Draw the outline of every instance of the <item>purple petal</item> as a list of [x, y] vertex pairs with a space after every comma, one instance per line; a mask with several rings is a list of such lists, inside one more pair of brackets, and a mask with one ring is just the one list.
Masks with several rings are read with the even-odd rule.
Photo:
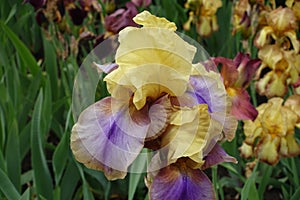
[[137, 25], [132, 19], [134, 16], [138, 14], [138, 12], [136, 8], [132, 2], [127, 2], [126, 5], [126, 9], [119, 9], [110, 15], [106, 17], [105, 18], [105, 26], [106, 30], [114, 33], [115, 34], [117, 33], [122, 29], [128, 26], [137, 26]]
[[124, 178], [126, 174], [128, 166], [133, 162], [143, 148], [144, 143], [144, 139], [146, 136], [150, 121], [147, 115], [147, 108], [137, 111], [134, 106], [124, 102], [120, 102], [109, 97], [99, 101], [92, 105], [82, 112], [72, 130], [71, 141], [71, 147], [76, 159], [86, 165], [87, 167], [104, 171], [107, 178], [113, 180], [119, 178]]
[[[224, 89], [225, 88], [220, 88], [218, 85], [218, 81], [211, 77], [205, 76], [191, 76], [190, 79], [190, 83], [192, 87], [192, 88], [188, 89], [186, 95], [190, 96], [191, 102], [194, 102], [197, 104], [206, 104], [208, 105], [208, 109], [210, 113], [217, 112], [225, 112], [226, 110], [226, 93]], [[192, 101], [192, 99], [196, 99], [194, 100]]]
[[94, 62], [93, 63], [93, 64], [97, 69], [99, 72], [103, 72], [107, 74], [113, 71], [118, 68], [118, 65], [116, 63], [112, 63], [105, 65], [101, 65]]
[[249, 55], [250, 54], [244, 54], [239, 52], [233, 61], [234, 63], [237, 67], [239, 74], [239, 75], [234, 85], [237, 87], [240, 87], [245, 88], [248, 86], [262, 61], [258, 60], [260, 59], [251, 59]]
[[192, 169], [186, 166], [181, 166], [177, 163], [166, 167], [160, 170], [158, 174], [154, 178], [154, 179], [150, 188], [150, 200], [182, 200], [180, 199], [188, 200], [201, 200], [205, 199], [214, 200], [215, 198], [214, 190], [210, 180], [201, 170], [197, 169]]
[[232, 98], [232, 107], [231, 114], [235, 116], [238, 120], [249, 120], [247, 119], [254, 121], [258, 114], [258, 112], [255, 107], [251, 104], [250, 99], [250, 97], [247, 91], [243, 89], [241, 89], [237, 95]]
[[215, 57], [217, 58], [213, 58], [213, 62], [214, 61], [216, 65], [221, 64], [222, 64], [221, 71], [221, 76], [223, 77], [224, 81], [224, 85], [227, 87], [231, 86], [235, 83], [238, 78], [239, 74], [238, 73], [237, 67], [234, 62], [233, 60], [227, 58], [221, 57]]
[[230, 162], [237, 163], [237, 160], [233, 157], [229, 156], [219, 144], [215, 144], [215, 146], [213, 148], [204, 159], [205, 161], [204, 165], [202, 165], [201, 169], [203, 170], [208, 168], [214, 165], [216, 165], [223, 162]]

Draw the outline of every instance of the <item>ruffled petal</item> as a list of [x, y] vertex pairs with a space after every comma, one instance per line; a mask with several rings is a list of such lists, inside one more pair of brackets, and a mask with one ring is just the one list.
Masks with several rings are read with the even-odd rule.
[[164, 18], [160, 18], [153, 15], [149, 12], [148, 11], [144, 11], [133, 18], [133, 19], [136, 23], [145, 26], [143, 27], [148, 27], [163, 28], [168, 29], [172, 31], [176, 31], [177, 28], [174, 22], [170, 22], [166, 19]]
[[[183, 94], [187, 87], [192, 68], [192, 61], [196, 52], [196, 48], [186, 42], [176, 34], [172, 28], [167, 28], [171, 23], [165, 19], [155, 17], [146, 11], [136, 16], [136, 20], [145, 26], [141, 28], [128, 27], [121, 31], [119, 35], [119, 39], [120, 45], [116, 53], [116, 62], [120, 67], [104, 78], [108, 85], [108, 90], [114, 98], [119, 98], [114, 94], [119, 94], [116, 90], [117, 85], [123, 85], [131, 89], [134, 96], [133, 101], [137, 109], [141, 109], [145, 104], [147, 100], [155, 100], [166, 93], [175, 96], [179, 96]], [[157, 35], [161, 38], [157, 41]]]
[[185, 166], [179, 166], [175, 164], [174, 165], [168, 166], [160, 170], [158, 174], [155, 177], [150, 188], [150, 199], [155, 200], [179, 200], [183, 199], [196, 200], [201, 200], [205, 199], [214, 200], [215, 198], [214, 190], [210, 180], [201, 170], [197, 169], [192, 169]]
[[[203, 149], [207, 142], [207, 138], [209, 137], [208, 131], [210, 124], [210, 117], [207, 109], [207, 105], [203, 104], [200, 104], [193, 109], [183, 108], [176, 112], [173, 116], [170, 121], [171, 126], [168, 128], [167, 133], [162, 139], [162, 146], [168, 146], [167, 158], [168, 164], [175, 163], [179, 158], [184, 157], [188, 157], [192, 158], [195, 162], [203, 164]], [[165, 153], [164, 151], [160, 153]]]
[[108, 179], [112, 180], [124, 177], [130, 164], [133, 162], [143, 148], [144, 142], [149, 126], [150, 121], [146, 109], [138, 111], [131, 105], [125, 102], [116, 101], [110, 97], [108, 97], [92, 105], [82, 112], [72, 130], [71, 141], [71, 148], [76, 159], [90, 168], [103, 171]]

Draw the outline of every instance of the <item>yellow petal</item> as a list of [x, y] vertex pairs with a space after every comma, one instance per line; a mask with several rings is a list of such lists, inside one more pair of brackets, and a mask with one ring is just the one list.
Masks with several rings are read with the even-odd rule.
[[160, 18], [153, 15], [151, 13], [147, 11], [144, 11], [136, 15], [132, 20], [138, 24], [142, 25], [145, 27], [146, 27], [165, 28], [174, 31], [176, 31], [177, 28], [174, 22], [169, 22], [168, 20], [164, 18]]
[[187, 108], [182, 109], [175, 113], [171, 120], [171, 126], [167, 129], [168, 134], [165, 135], [162, 139], [162, 145], [168, 147], [169, 151], [167, 160], [171, 163], [174, 163], [178, 159], [182, 157], [190, 157], [193, 161], [202, 165], [204, 161], [203, 160], [203, 153], [204, 147], [208, 141], [209, 135], [208, 131], [210, 124], [210, 117], [208, 112], [208, 108], [206, 104], [200, 104], [191, 109]]
[[272, 138], [272, 136], [268, 134], [262, 139], [262, 140], [258, 146], [257, 150], [257, 154], [260, 159], [261, 160], [271, 165], [274, 165], [278, 163], [280, 157], [279, 156], [278, 150], [280, 143], [280, 138], [278, 137]]
[[288, 148], [288, 152], [289, 156], [298, 156], [300, 153], [300, 146], [296, 141], [294, 137], [294, 134], [288, 134], [286, 137]]
[[280, 7], [272, 11], [267, 17], [268, 24], [274, 29], [277, 31], [282, 32], [290, 30], [293, 30], [297, 28], [297, 21], [293, 11], [289, 8], [284, 8]]
[[287, 108], [288, 107], [297, 114], [297, 115], [300, 119], [300, 95], [298, 94], [290, 96], [289, 96], [285, 102], [284, 104]]
[[270, 42], [271, 36], [274, 39], [276, 39], [276, 36], [275, 36], [273, 28], [269, 26], [266, 26], [262, 28], [262, 29], [256, 37], [254, 41], [255, 46], [259, 48], [261, 48], [267, 44], [271, 43]]
[[241, 156], [242, 156], [247, 159], [252, 157], [253, 156], [254, 156], [253, 152], [253, 148], [252, 146], [247, 144], [248, 143], [243, 142], [242, 146], [239, 148], [240, 152], [241, 152]]
[[137, 109], [141, 109], [148, 100], [154, 100], [166, 93], [176, 96], [182, 95], [185, 91], [188, 83], [192, 68], [192, 61], [196, 52], [196, 48], [186, 42], [175, 33], [174, 24], [169, 22], [165, 19], [156, 17], [146, 11], [136, 16], [135, 21], [145, 26], [141, 28], [129, 27], [122, 30], [119, 34], [119, 39], [120, 45], [116, 53], [116, 63], [120, 66], [106, 77], [105, 82], [107, 80], [108, 90], [114, 98], [118, 98], [115, 94], [120, 95], [120, 85], [130, 89], [133, 96], [134, 103]]

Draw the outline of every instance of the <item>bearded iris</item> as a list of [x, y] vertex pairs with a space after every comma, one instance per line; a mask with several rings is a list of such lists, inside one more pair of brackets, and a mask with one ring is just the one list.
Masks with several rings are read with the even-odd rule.
[[298, 28], [296, 17], [292, 9], [279, 7], [266, 15], [267, 26], [263, 27], [257, 36], [254, 42], [259, 49], [258, 57], [262, 60], [262, 63], [258, 70], [257, 77], [258, 81], [256, 84], [256, 88], [261, 95], [266, 95], [268, 98], [277, 96], [283, 97], [286, 93], [289, 85], [296, 83], [299, 77], [300, 67], [299, 68], [300, 59], [299, 50], [300, 44], [295, 30]]
[[231, 113], [239, 120], [248, 119], [254, 120], [258, 113], [254, 106], [250, 103], [250, 97], [246, 89], [249, 85], [257, 69], [260, 64], [260, 59], [250, 59], [249, 54], [238, 53], [236, 57], [232, 60], [227, 58], [221, 57], [217, 57], [213, 59], [216, 64], [222, 64], [221, 73], [224, 80], [224, 84], [227, 91], [233, 102]]
[[147, 180], [151, 199], [163, 199], [168, 197], [172, 199], [189, 199], [214, 198], [213, 186], [202, 170], [221, 162], [237, 162], [231, 157], [216, 143], [222, 139], [232, 140], [238, 122], [230, 114], [231, 104], [219, 74], [213, 71], [208, 71], [200, 64], [192, 64], [197, 49], [178, 36], [175, 32], [176, 28], [175, 24], [166, 20], [152, 15], [146, 10], [133, 18], [134, 22], [143, 26], [142, 28], [128, 27], [119, 32], [119, 44], [115, 58], [117, 66], [102, 69], [109, 72], [105, 79], [110, 96], [95, 103], [82, 112], [72, 130], [71, 141], [71, 147], [76, 159], [90, 168], [103, 171], [108, 179], [113, 180], [125, 177], [129, 167], [143, 149], [147, 148], [153, 150], [154, 154], [148, 167], [149, 176]]
[[300, 96], [298, 95], [291, 95], [282, 106], [283, 99], [279, 98], [274, 98], [270, 99], [267, 103], [262, 104], [256, 108], [259, 113], [255, 121], [245, 120], [244, 130], [246, 137], [243, 144], [240, 149], [243, 156], [247, 158], [254, 156], [260, 158], [260, 160], [269, 164], [274, 165], [278, 163], [280, 156], [289, 157], [296, 156], [300, 154], [300, 145], [296, 141], [294, 137], [295, 132], [294, 131], [295, 127], [299, 128], [300, 112], [299, 114]]
[[203, 1], [195, 0], [188, 0], [186, 4], [185, 3], [185, 7], [191, 10], [189, 14], [189, 18], [187, 22], [183, 25], [185, 30], [190, 30], [191, 23], [195, 23], [196, 25], [196, 29], [198, 34], [205, 37], [210, 36], [213, 32], [217, 31], [219, 27], [217, 22], [217, 18], [216, 14], [218, 9], [222, 6], [222, 1], [218, 0], [201, 0]]

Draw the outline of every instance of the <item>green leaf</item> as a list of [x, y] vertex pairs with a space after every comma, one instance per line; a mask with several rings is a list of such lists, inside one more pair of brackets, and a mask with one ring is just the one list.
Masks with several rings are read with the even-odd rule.
[[0, 169], [4, 171], [6, 171], [6, 163], [4, 159], [4, 157], [2, 153], [2, 151], [0, 151]]
[[10, 20], [16, 13], [17, 9], [17, 5], [15, 4], [11, 9], [9, 14], [6, 20], [5, 19], [5, 24], [7, 24]]
[[300, 189], [299, 187], [290, 199], [291, 200], [299, 200], [300, 194]]
[[93, 194], [92, 193], [89, 187], [88, 182], [87, 182], [83, 171], [81, 167], [81, 165], [78, 165], [80, 164], [76, 162], [77, 168], [81, 177], [83, 182], [82, 186], [83, 194], [84, 199], [89, 200], [94, 200]]
[[16, 120], [14, 119], [10, 128], [8, 135], [7, 143], [6, 148], [6, 157], [7, 169], [7, 173], [13, 184], [14, 184], [18, 191], [20, 191], [21, 187], [20, 182], [21, 172], [21, 168], [20, 149], [19, 140], [18, 129], [18, 125]]
[[36, 188], [37, 194], [41, 195], [47, 199], [53, 199], [52, 192], [52, 181], [51, 177], [43, 150], [42, 145], [42, 140], [41, 135], [45, 135], [44, 134], [40, 132], [43, 130], [41, 126], [41, 122], [43, 99], [43, 93], [42, 89], [41, 89], [37, 99], [32, 118], [31, 127], [31, 151], [32, 163], [32, 167], [34, 170], [34, 181]]
[[19, 55], [23, 61], [29, 69], [31, 73], [35, 76], [40, 70], [40, 69], [35, 59], [29, 50], [24, 44], [12, 30], [2, 21], [0, 21], [0, 29], [1, 27], [4, 33], [5, 33], [6, 37], [10, 39]]
[[255, 184], [255, 181], [258, 175], [258, 171], [257, 173], [256, 171], [258, 167], [258, 164], [256, 164], [253, 171], [252, 172], [250, 176], [246, 181], [243, 188], [242, 187], [241, 196], [241, 200], [257, 200], [259, 199], [259, 195]]
[[[140, 154], [137, 158], [132, 164], [130, 168], [130, 171], [134, 172], [130, 174], [129, 179], [128, 199], [131, 200], [134, 198], [134, 195], [140, 181], [141, 180], [142, 172], [146, 170], [145, 169], [147, 162], [147, 157], [145, 156], [140, 156], [146, 154]], [[145, 151], [145, 150], [146, 149], [142, 150]], [[133, 173], [136, 172], [138, 173]]]
[[53, 44], [48, 40], [47, 40], [45, 36], [43, 36], [43, 41], [44, 51], [46, 70], [48, 75], [49, 75], [51, 86], [51, 90], [53, 93], [55, 99], [58, 95], [59, 90], [58, 89], [58, 71], [56, 51]]
[[4, 170], [0, 169], [0, 181], [1, 179], [0, 189], [5, 196], [8, 200], [15, 200], [20, 198], [20, 195], [12, 183], [7, 176], [3, 171]]
[[23, 185], [27, 183], [28, 183], [33, 180], [33, 170], [30, 170], [26, 172], [21, 175], [21, 185]]
[[69, 150], [69, 140], [70, 134], [66, 133], [65, 133], [62, 138], [54, 153], [53, 158], [53, 167], [55, 179], [56, 185], [58, 185], [62, 176], [63, 172], [65, 168], [68, 156]]
[[66, 200], [72, 200], [72, 196], [74, 196], [74, 194], [73, 194], [77, 186], [80, 176], [78, 172], [77, 167], [73, 160], [71, 159], [69, 159], [69, 161], [65, 170], [65, 172], [62, 178], [60, 186], [61, 191], [64, 191], [62, 192], [61, 193], [61, 198], [59, 199]]
[[30, 200], [30, 186], [29, 189], [28, 187], [19, 199], [20, 200]]
[[260, 170], [264, 172], [262, 177], [262, 181], [261, 179], [259, 186], [258, 191], [259, 194], [261, 200], [262, 199], [266, 188], [269, 183], [270, 178], [272, 173], [272, 167], [264, 163], [262, 163], [262, 165], [263, 169], [262, 170]]

